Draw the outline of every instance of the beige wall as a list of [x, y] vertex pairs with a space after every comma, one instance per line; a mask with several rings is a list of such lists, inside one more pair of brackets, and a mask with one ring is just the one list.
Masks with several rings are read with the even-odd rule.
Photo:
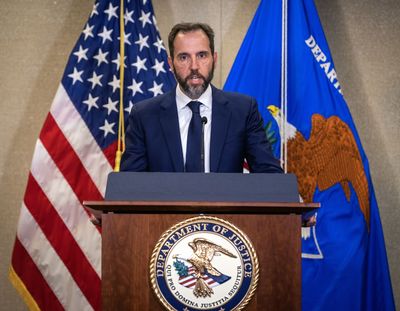
[[[69, 54], [87, 18], [92, 6], [92, 0], [15, 0], [0, 2], [0, 62], [1, 66], [0, 83], [0, 140], [2, 144], [0, 151], [0, 217], [2, 221], [0, 228], [0, 310], [27, 310], [6, 278], [20, 208], [35, 142], [56, 90]], [[335, 62], [343, 90], [370, 162], [370, 166], [383, 224], [397, 304], [400, 308], [400, 210], [397, 205], [400, 200], [400, 114], [398, 106], [400, 95], [400, 67], [398, 59], [400, 28], [400, 3], [396, 0], [377, 1], [373, 0], [348, 1], [344, 0], [328, 1], [316, 0], [320, 15]], [[222, 87], [259, 0], [153, 0], [154, 6], [162, 36], [165, 40], [170, 27], [176, 22], [197, 20], [209, 23], [216, 31], [216, 49], [220, 55], [214, 83]]]

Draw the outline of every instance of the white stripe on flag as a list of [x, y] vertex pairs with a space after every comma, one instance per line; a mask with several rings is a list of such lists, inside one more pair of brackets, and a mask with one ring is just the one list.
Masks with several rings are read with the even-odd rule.
[[[188, 288], [193, 289], [195, 286], [197, 280], [195, 276], [191, 275], [188, 275], [187, 277], [180, 279], [179, 279], [178, 283]], [[219, 285], [219, 283], [215, 281], [211, 278], [207, 276], [202, 279], [211, 287], [215, 287]]]
[[31, 257], [47, 282], [50, 287], [61, 303], [66, 310], [93, 310], [93, 309], [77, 285], [63, 262], [54, 250], [44, 234], [24, 204], [22, 204], [20, 218], [17, 230], [17, 236], [19, 240]]
[[90, 221], [88, 215], [77, 198], [70, 186], [66, 181], [39, 139], [36, 144], [32, 162], [31, 173], [68, 228], [70, 232], [99, 276], [101, 276], [101, 236], [99, 232]]
[[98, 144], [94, 141], [93, 137], [86, 124], [82, 119], [79, 113], [71, 101], [62, 84], [60, 84], [50, 110], [50, 112], [68, 141], [81, 160], [89, 175], [104, 198], [107, 179], [108, 174], [113, 170], [111, 166]]

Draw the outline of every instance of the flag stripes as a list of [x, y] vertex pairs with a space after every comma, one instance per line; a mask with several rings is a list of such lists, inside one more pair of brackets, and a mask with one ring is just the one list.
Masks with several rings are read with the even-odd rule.
[[[98, 189], [86, 172], [79, 159], [56, 124], [51, 114], [49, 114], [37, 142], [34, 154], [23, 207], [19, 218], [27, 221], [22, 230], [19, 226], [17, 236], [29, 255], [37, 266], [45, 281], [66, 310], [100, 310], [99, 292], [101, 285], [101, 238], [99, 230], [90, 223], [88, 214], [81, 204], [81, 198], [101, 199], [102, 197]], [[28, 274], [27, 278], [20, 277], [27, 288], [34, 288], [37, 281]], [[49, 310], [53, 310], [46, 298], [44, 302], [40, 303], [40, 297], [34, 296], [35, 301]], [[76, 177], [67, 172], [71, 164], [76, 170]], [[27, 232], [37, 233], [36, 248], [33, 234]], [[19, 237], [25, 238], [25, 244]], [[45, 262], [46, 266], [39, 266]], [[60, 171], [59, 167], [65, 171]], [[75, 185], [75, 189], [70, 187]]]
[[[46, 121], [41, 134], [40, 139], [44, 146], [55, 163], [57, 163], [58, 168], [73, 190], [79, 200], [83, 202], [86, 198], [88, 188], [93, 195], [93, 199], [98, 200], [102, 200], [102, 195], [90, 177], [85, 167], [81, 163], [80, 159], [72, 148], [55, 122], [51, 114], [49, 114]], [[71, 168], [75, 168], [72, 171]]]
[[[54, 311], [63, 310], [63, 308], [52, 290], [44, 278], [34, 261], [21, 243], [17, 238], [15, 242], [12, 258], [12, 266], [10, 269], [10, 278], [13, 284], [18, 290], [28, 306], [30, 310], [38, 310], [47, 308]], [[31, 282], [25, 282], [22, 280], [31, 280]]]
[[[17, 237], [30, 256], [51, 289], [63, 307], [68, 310], [93, 310], [94, 307], [98, 307], [96, 303], [93, 308], [87, 301], [81, 290], [77, 285], [66, 266], [55, 251], [45, 235], [25, 205], [22, 205], [20, 218], [24, 221], [19, 222]], [[36, 286], [30, 278], [29, 287]], [[44, 305], [48, 309], [47, 301]], [[41, 305], [36, 296], [35, 299]], [[53, 268], [48, 269], [48, 265]], [[28, 283], [23, 280], [25, 284]]]
[[[100, 279], [99, 275], [95, 270], [82, 251], [83, 247], [78, 244], [74, 237], [68, 229], [61, 218], [32, 176], [29, 177], [28, 184], [28, 193], [25, 199], [25, 204], [31, 214], [53, 248], [70, 272], [75, 281], [87, 297], [93, 297], [93, 291], [100, 287]], [[70, 260], [72, 253], [77, 260]], [[50, 218], [51, 222], [46, 221]], [[68, 248], [64, 247], [68, 244]], [[31, 195], [33, 193], [36, 195]]]
[[76, 153], [92, 180], [96, 185], [100, 193], [104, 196], [107, 177], [108, 173], [112, 171], [112, 167], [109, 161], [102, 151], [98, 144], [94, 143], [92, 134], [86, 124], [70, 99], [62, 84], [60, 84], [51, 108], [50, 112], [53, 117], [66, 138]]
[[[178, 283], [188, 288], [192, 289], [195, 287], [197, 279], [196, 278], [194, 275], [195, 271], [195, 269], [192, 265], [188, 270], [188, 275], [183, 277], [180, 277]], [[207, 285], [211, 286], [209, 287], [214, 287], [220, 284], [214, 280], [207, 275], [203, 278], [203, 279]]]
[[[65, 180], [63, 176], [54, 163], [39, 140], [35, 151], [31, 171], [32, 175], [54, 208], [63, 220], [66, 226], [91, 262], [98, 275], [101, 273], [101, 265], [99, 255], [101, 248], [101, 239], [100, 234], [96, 228], [90, 223], [88, 215], [73, 191]], [[27, 191], [26, 196], [32, 196], [36, 200], [36, 193], [31, 194]], [[36, 208], [41, 208], [41, 204], [37, 204]]]

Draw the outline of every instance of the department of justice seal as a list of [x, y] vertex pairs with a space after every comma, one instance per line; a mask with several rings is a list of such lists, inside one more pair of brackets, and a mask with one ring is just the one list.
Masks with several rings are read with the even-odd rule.
[[199, 216], [179, 223], [164, 232], [154, 249], [150, 262], [150, 280], [154, 291], [157, 297], [167, 310], [191, 311], [198, 310], [210, 310], [214, 311], [233, 310], [241, 310], [249, 301], [255, 292], [258, 280], [259, 270], [257, 255], [250, 241], [245, 234], [229, 222], [215, 217], [205, 216]]

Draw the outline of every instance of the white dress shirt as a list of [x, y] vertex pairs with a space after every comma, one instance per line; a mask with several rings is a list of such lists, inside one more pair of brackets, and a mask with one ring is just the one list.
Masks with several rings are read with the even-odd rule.
[[[200, 108], [200, 115], [207, 118], [207, 122], [204, 127], [204, 160], [205, 172], [210, 172], [210, 149], [211, 127], [212, 105], [212, 90], [210, 84], [205, 91], [196, 101], [201, 102]], [[186, 156], [187, 142], [188, 130], [190, 122], [192, 117], [192, 113], [191, 109], [186, 105], [193, 100], [183, 93], [178, 84], [177, 86], [176, 95], [176, 100], [179, 123], [180, 133], [184, 163], [186, 163]]]

